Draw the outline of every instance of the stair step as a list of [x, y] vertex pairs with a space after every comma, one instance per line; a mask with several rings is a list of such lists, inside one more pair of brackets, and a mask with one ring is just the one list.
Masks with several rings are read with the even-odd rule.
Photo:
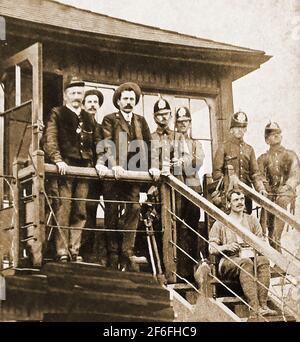
[[170, 318], [159, 318], [153, 315], [143, 316], [128, 315], [115, 313], [99, 313], [95, 314], [87, 313], [73, 313], [69, 314], [61, 313], [45, 313], [43, 319], [44, 322], [170, 322]]
[[82, 277], [87, 276], [100, 276], [104, 274], [107, 276], [111, 276], [109, 278], [128, 279], [134, 282], [142, 283], [147, 284], [158, 284], [158, 283], [152, 274], [148, 273], [140, 272], [121, 272], [100, 266], [98, 265], [82, 263], [48, 263], [41, 268], [41, 273], [45, 274], [49, 273], [68, 274], [80, 274]]
[[139, 294], [132, 295], [120, 293], [106, 293], [87, 290], [80, 288], [76, 288], [72, 290], [63, 290], [58, 288], [56, 289], [51, 287], [48, 292], [47, 296], [49, 303], [49, 307], [50, 311], [65, 313], [69, 312], [78, 313], [86, 312], [87, 313], [100, 313], [104, 312], [109, 313], [113, 313], [132, 314], [145, 316], [150, 314], [158, 317], [167, 317], [171, 320], [173, 317], [173, 311], [170, 305], [170, 302], [166, 303], [165, 301], [153, 300], [148, 300], [138, 295]]

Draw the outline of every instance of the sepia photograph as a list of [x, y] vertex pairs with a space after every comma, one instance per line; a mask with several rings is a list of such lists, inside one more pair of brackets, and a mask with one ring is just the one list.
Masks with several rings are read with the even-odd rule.
[[200, 336], [201, 323], [208, 322], [300, 322], [300, 0], [18, 0], [0, 0], [0, 322], [101, 322], [102, 337]]

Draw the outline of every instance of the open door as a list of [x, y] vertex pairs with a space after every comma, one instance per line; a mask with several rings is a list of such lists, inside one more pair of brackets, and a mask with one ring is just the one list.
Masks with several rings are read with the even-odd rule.
[[2, 63], [2, 67], [3, 73], [1, 77], [1, 81], [4, 93], [4, 112], [0, 114], [0, 174], [7, 177], [0, 182], [0, 208], [7, 206], [12, 199], [9, 187], [7, 182], [12, 174], [12, 169], [14, 160], [18, 160], [25, 163], [28, 159], [29, 148], [34, 151], [39, 149], [39, 142], [42, 134], [43, 106], [42, 63], [42, 46], [39, 42], [12, 56]]
[[16, 188], [18, 193], [18, 187], [13, 176], [13, 165], [16, 160], [25, 165], [28, 160], [30, 150], [35, 151], [39, 149], [39, 143], [42, 133], [43, 104], [42, 65], [42, 46], [39, 42], [21, 51], [1, 63], [1, 69], [3, 72], [0, 81], [2, 97], [4, 104], [2, 107], [3, 111], [0, 115], [0, 223], [1, 227], [0, 234], [0, 262], [6, 255], [9, 259], [14, 261], [14, 266], [17, 266], [19, 257], [19, 222], [20, 218], [19, 203], [20, 195], [16, 196]]

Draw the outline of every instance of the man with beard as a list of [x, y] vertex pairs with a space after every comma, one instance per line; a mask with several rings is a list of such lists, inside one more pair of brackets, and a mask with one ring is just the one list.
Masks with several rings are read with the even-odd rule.
[[[273, 202], [286, 209], [288, 205], [296, 198], [296, 189], [300, 182], [300, 164], [297, 155], [292, 151], [285, 148], [281, 145], [282, 137], [280, 126], [275, 122], [271, 122], [265, 126], [265, 141], [270, 146], [269, 150], [258, 158], [258, 165], [263, 176], [265, 185], [268, 192], [268, 196]], [[270, 245], [281, 253], [281, 237], [285, 223], [281, 220], [277, 218], [272, 214], [263, 211], [262, 218], [262, 224], [267, 225], [270, 239]]]
[[[234, 171], [236, 175], [241, 181], [250, 186], [253, 184], [257, 191], [266, 196], [266, 191], [262, 181], [255, 154], [253, 147], [244, 142], [243, 138], [247, 130], [248, 120], [247, 115], [243, 112], [237, 112], [231, 117], [230, 132], [230, 136], [229, 140], [219, 146], [216, 152], [213, 163], [213, 180], [220, 180], [226, 174], [226, 168], [229, 164], [233, 166]], [[252, 214], [252, 202], [250, 198], [246, 197], [246, 201], [245, 203], [247, 214]]]
[[[245, 296], [248, 303], [252, 309], [250, 316], [253, 317], [257, 313], [261, 315], [275, 315], [278, 313], [267, 306], [268, 290], [270, 283], [270, 268], [268, 259], [264, 256], [258, 255], [256, 259], [257, 270], [255, 272], [254, 252], [237, 234], [217, 220], [213, 225], [209, 233], [209, 249], [210, 253], [221, 257], [218, 267], [218, 271], [222, 279], [238, 279], [240, 283]], [[229, 216], [237, 223], [248, 229], [259, 238], [263, 238], [262, 229], [258, 221], [255, 217], [244, 213], [245, 205], [245, 195], [238, 189], [233, 189], [228, 192], [227, 197], [230, 212]], [[230, 258], [228, 259], [221, 255], [221, 251]], [[247, 255], [243, 254], [247, 251]], [[257, 283], [255, 277], [260, 284]]]
[[[81, 254], [88, 260], [91, 262], [99, 262], [101, 266], [106, 266], [107, 262], [106, 237], [105, 232], [83, 231], [82, 238]], [[100, 196], [102, 192], [102, 183], [98, 180], [91, 180], [89, 183], [89, 189], [88, 198], [94, 201], [87, 201], [86, 206], [87, 214], [86, 227], [96, 229], [97, 227], [96, 220], [97, 210], [99, 202]], [[96, 121], [96, 115], [103, 103], [104, 99], [103, 94], [98, 89], [90, 89], [85, 92], [83, 103], [84, 108], [94, 119], [97, 132], [98, 132], [97, 137], [100, 141], [103, 137], [101, 124]], [[94, 149], [94, 166], [96, 163], [96, 152]]]
[[[116, 180], [120, 178], [125, 170], [140, 171], [148, 170], [149, 157], [148, 153], [151, 137], [148, 125], [144, 117], [132, 112], [139, 101], [141, 94], [141, 89], [136, 83], [128, 82], [119, 86], [115, 91], [113, 97], [113, 102], [118, 111], [105, 116], [103, 120], [102, 125], [104, 140], [98, 144], [96, 150], [98, 158], [96, 167], [98, 171], [99, 177], [104, 177], [108, 168], [113, 170]], [[136, 183], [122, 182], [105, 182], [103, 190], [103, 196], [105, 201], [105, 229], [114, 230], [107, 233], [108, 265], [117, 270], [119, 263], [121, 271], [137, 271], [138, 268], [133, 258], [133, 252], [135, 241], [136, 231], [139, 219], [140, 207], [139, 201], [140, 185]], [[126, 202], [124, 213], [119, 218], [119, 205], [118, 200], [122, 203]], [[159, 177], [159, 170], [152, 169], [148, 171], [156, 181]], [[119, 234], [117, 230], [125, 230], [123, 234]], [[139, 150], [138, 154], [135, 152]]]
[[82, 229], [85, 225], [86, 221], [86, 205], [85, 201], [71, 201], [70, 198], [87, 198], [88, 192], [88, 184], [86, 180], [65, 177], [69, 166], [90, 167], [93, 165], [93, 152], [96, 139], [95, 122], [92, 116], [81, 108], [84, 94], [84, 82], [77, 78], [73, 78], [65, 85], [64, 96], [65, 105], [60, 107], [53, 108], [45, 130], [44, 143], [44, 151], [49, 160], [57, 166], [59, 176], [57, 181], [58, 185], [58, 196], [60, 197], [56, 213], [56, 217], [60, 228], [55, 229], [56, 250], [59, 261], [66, 262], [70, 259], [74, 261], [81, 261], [82, 257], [78, 255], [81, 242]]

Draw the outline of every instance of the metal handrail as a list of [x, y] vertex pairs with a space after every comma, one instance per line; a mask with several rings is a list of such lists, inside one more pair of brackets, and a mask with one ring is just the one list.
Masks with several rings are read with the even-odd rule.
[[264, 208], [269, 212], [273, 214], [277, 217], [283, 221], [287, 222], [290, 225], [295, 228], [300, 232], [300, 220], [294, 215], [293, 215], [283, 208], [278, 205], [259, 193], [254, 189], [250, 187], [244, 183], [240, 181], [238, 181], [238, 186], [244, 191], [246, 195], [252, 199], [257, 203]]
[[236, 223], [231, 217], [227, 215], [213, 204], [193, 190], [172, 175], [165, 176], [165, 177], [166, 183], [197, 206], [202, 209], [212, 217], [225, 225], [242, 238], [243, 240], [260, 253], [264, 255], [270, 260], [280, 267], [285, 272], [293, 276], [300, 276], [300, 263], [296, 260], [290, 260], [277, 251], [240, 224]]

